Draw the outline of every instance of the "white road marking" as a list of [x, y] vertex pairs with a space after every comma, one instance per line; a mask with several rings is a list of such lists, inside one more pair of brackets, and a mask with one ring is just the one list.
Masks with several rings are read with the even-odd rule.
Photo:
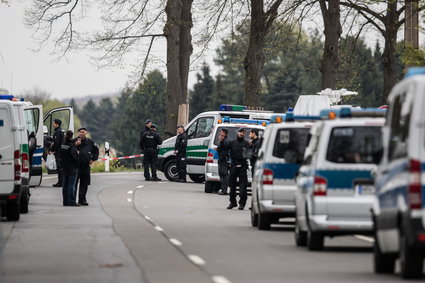
[[158, 184], [165, 184], [169, 182], [164, 181], [166, 182], [158, 182]]
[[156, 225], [155, 228], [156, 230], [160, 232], [164, 231], [161, 227]]
[[56, 176], [52, 176], [50, 177], [42, 177], [43, 180], [49, 179], [53, 179], [58, 177]]
[[129, 202], [132, 202], [132, 199], [131, 198], [127, 198], [128, 203]]
[[230, 283], [232, 282], [223, 276], [213, 276], [212, 279], [215, 283]]
[[146, 216], [145, 215], [145, 219], [146, 219], [150, 221], [152, 219], [150, 217]]
[[182, 246], [182, 244], [179, 240], [172, 238], [169, 239], [169, 240], [173, 245], [178, 246]]
[[139, 185], [141, 186], [138, 186], [135, 188], [139, 189], [144, 187], [144, 185]]
[[133, 194], [133, 191], [128, 191], [128, 194]]
[[354, 235], [355, 237], [361, 240], [368, 241], [366, 242], [374, 243], [374, 239], [370, 237], [359, 235]]
[[196, 255], [188, 255], [188, 258], [194, 263], [198, 265], [205, 265], [206, 262], [200, 257]]

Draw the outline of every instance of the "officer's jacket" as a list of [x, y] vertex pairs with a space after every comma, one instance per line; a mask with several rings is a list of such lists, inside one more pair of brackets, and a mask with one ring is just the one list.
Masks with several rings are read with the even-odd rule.
[[[81, 145], [77, 146], [78, 154], [78, 164], [80, 168], [89, 168], [90, 166], [90, 160], [95, 161], [98, 159], [99, 153], [99, 149], [97, 145], [96, 145], [94, 141], [88, 138], [86, 138], [81, 141]], [[78, 138], [73, 140], [75, 144]]]
[[64, 141], [64, 131], [62, 128], [59, 127], [54, 129], [54, 131], [55, 131], [53, 135], [53, 141], [50, 148], [51, 151], [56, 153], [57, 155], [59, 150]]
[[183, 133], [177, 136], [175, 145], [174, 150], [177, 150], [178, 152], [178, 154], [184, 154], [186, 153], [187, 141], [187, 137], [186, 133]]
[[71, 141], [67, 141], [62, 144], [60, 149], [59, 150], [59, 156], [60, 156], [63, 168], [63, 173], [65, 176], [69, 176], [76, 175], [78, 172], [78, 152], [73, 141], [69, 140]]
[[258, 152], [260, 143], [260, 139], [259, 138], [255, 138], [257, 139], [251, 140], [250, 147], [251, 148], [253, 152], [253, 157], [249, 160], [251, 160], [251, 165], [254, 165], [256, 161], [258, 156]]
[[143, 150], [147, 150], [145, 149], [152, 148], [157, 149], [157, 146], [162, 144], [162, 140], [159, 134], [151, 130], [152, 131], [145, 132], [141, 139], [140, 144], [140, 148]]
[[232, 164], [235, 163], [244, 163], [247, 161], [246, 160], [243, 156], [244, 148], [245, 150], [249, 147], [249, 143], [243, 138], [241, 138], [241, 139], [237, 137], [235, 140], [231, 141], [230, 146], [230, 153]]
[[220, 143], [218, 147], [217, 146], [218, 158], [218, 163], [219, 167], [221, 164], [228, 166], [227, 165], [229, 158], [229, 152], [231, 144], [226, 136], [223, 141], [220, 141]]

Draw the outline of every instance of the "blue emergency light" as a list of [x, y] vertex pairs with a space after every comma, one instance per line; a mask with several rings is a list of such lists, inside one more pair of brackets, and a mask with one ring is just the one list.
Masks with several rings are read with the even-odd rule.
[[12, 95], [0, 95], [0, 99], [5, 100], [11, 100], [15, 97]]
[[226, 116], [222, 118], [222, 122], [225, 123], [238, 123], [247, 124], [262, 125], [264, 126], [270, 124], [270, 121], [264, 120], [245, 119], [241, 118], [231, 118], [228, 116]]
[[299, 121], [314, 121], [322, 119], [319, 117], [321, 116], [303, 115], [293, 115], [295, 114], [291, 111], [293, 110], [288, 110], [288, 111], [286, 114], [274, 115], [271, 117], [271, 122], [274, 123], [290, 122]]
[[412, 67], [408, 69], [405, 75], [405, 78], [407, 78], [417, 75], [424, 75], [425, 73], [425, 67]]
[[336, 118], [344, 118], [365, 117], [385, 117], [387, 110], [388, 109], [370, 108], [355, 109], [347, 107], [342, 107], [344, 108], [336, 109], [325, 109], [320, 112], [320, 118], [325, 120], [329, 119], [332, 120]]
[[247, 106], [239, 105], [232, 105], [222, 104], [221, 106], [220, 104], [219, 111], [240, 111], [247, 110]]

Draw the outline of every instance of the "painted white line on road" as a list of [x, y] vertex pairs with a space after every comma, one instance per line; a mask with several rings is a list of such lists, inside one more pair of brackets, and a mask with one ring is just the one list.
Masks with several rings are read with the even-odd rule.
[[182, 244], [179, 240], [172, 238], [169, 239], [169, 240], [173, 245], [178, 246], [182, 246]]
[[360, 235], [354, 235], [355, 237], [361, 240], [368, 241], [366, 242], [374, 243], [374, 239], [371, 237], [364, 236]]
[[212, 279], [215, 283], [230, 283], [232, 282], [223, 276], [213, 276]]
[[131, 198], [127, 198], [128, 203], [129, 202], [132, 202], [132, 199]]
[[58, 177], [56, 176], [52, 176], [50, 177], [42, 177], [43, 180], [49, 179], [53, 179]]
[[200, 257], [196, 255], [188, 255], [188, 258], [194, 263], [198, 265], [205, 265], [206, 262]]
[[160, 232], [164, 231], [161, 227], [156, 225], [155, 227], [155, 231], [156, 230]]
[[138, 186], [135, 188], [139, 189], [144, 187], [144, 185], [139, 185], [141, 186]]
[[150, 217], [146, 216], [145, 215], [145, 219], [150, 221], [152, 219]]
[[128, 194], [133, 194], [133, 191], [128, 191]]
[[169, 182], [164, 181], [166, 182], [158, 182], [158, 184], [167, 184]]

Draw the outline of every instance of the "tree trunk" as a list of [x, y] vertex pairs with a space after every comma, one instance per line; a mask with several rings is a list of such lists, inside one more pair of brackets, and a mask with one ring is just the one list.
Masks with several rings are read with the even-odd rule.
[[328, 88], [335, 89], [336, 85], [336, 75], [339, 67], [338, 46], [339, 41], [342, 31], [340, 20], [340, 0], [319, 0], [322, 14], [324, 22], [324, 27], [325, 43], [322, 61], [321, 65], [322, 79], [322, 89]]
[[165, 132], [170, 135], [174, 135], [178, 120], [179, 114], [179, 108], [184, 109], [185, 107], [179, 106], [187, 103], [187, 90], [190, 56], [192, 52], [192, 38], [190, 33], [192, 26], [192, 16], [191, 12], [192, 0], [168, 0], [166, 7], [167, 21], [164, 28], [164, 32], [167, 42], [167, 111], [165, 128]]
[[383, 103], [385, 103], [386, 99], [392, 88], [396, 82], [396, 48], [398, 25], [397, 1], [388, 1], [387, 8], [387, 13], [384, 20], [385, 30], [385, 45], [384, 50], [382, 56], [383, 69], [384, 75], [383, 98]]

